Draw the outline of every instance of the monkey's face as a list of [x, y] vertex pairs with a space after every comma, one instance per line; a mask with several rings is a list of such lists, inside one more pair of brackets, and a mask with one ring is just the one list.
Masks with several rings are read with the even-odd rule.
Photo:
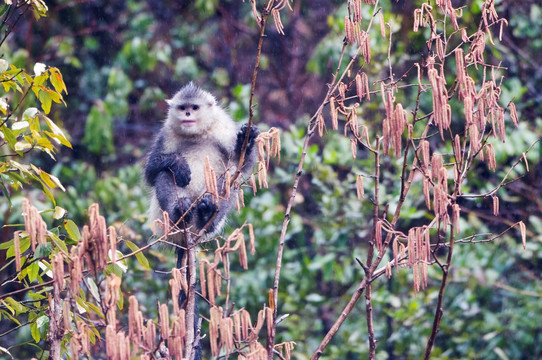
[[167, 126], [180, 136], [193, 136], [205, 134], [212, 125], [215, 117], [214, 110], [216, 103], [216, 99], [209, 93], [201, 89], [191, 82], [185, 86], [171, 99], [167, 101], [169, 108], [168, 118], [166, 122]]
[[170, 103], [170, 107], [168, 119], [169, 124], [174, 130], [174, 131], [180, 135], [193, 135], [200, 134], [208, 129], [211, 124], [210, 121], [212, 117], [210, 113], [212, 105], [207, 103]]

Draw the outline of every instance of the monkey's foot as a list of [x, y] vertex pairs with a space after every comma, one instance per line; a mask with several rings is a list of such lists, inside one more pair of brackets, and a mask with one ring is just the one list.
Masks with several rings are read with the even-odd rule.
[[182, 228], [182, 224], [178, 222], [185, 213], [183, 220], [186, 224], [190, 222], [192, 218], [192, 210], [187, 212], [191, 205], [191, 203], [186, 199], [181, 199], [176, 202], [172, 210], [168, 212], [170, 216], [170, 220], [175, 224], [176, 224]]
[[[203, 197], [198, 203], [196, 208], [197, 216], [197, 227], [201, 229], [207, 224], [218, 210], [217, 204], [213, 203], [210, 197]], [[212, 223], [208, 230], [212, 232]]]

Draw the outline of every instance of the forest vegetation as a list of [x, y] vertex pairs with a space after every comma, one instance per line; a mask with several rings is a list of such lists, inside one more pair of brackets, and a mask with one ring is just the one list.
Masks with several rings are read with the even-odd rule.
[[[200, 341], [205, 359], [542, 359], [542, 165], [542, 94], [542, 6], [538, 1], [476, 0], [464, 1], [302, 0], [148, 0], [5, 0], [0, 3], [0, 305], [0, 359], [194, 359], [194, 345]], [[215, 95], [235, 121], [259, 127], [259, 160], [252, 177], [232, 182], [243, 194], [223, 233], [209, 242], [197, 237], [188, 269], [176, 270], [175, 250], [165, 237], [153, 234], [155, 224], [148, 223], [149, 195], [142, 176], [143, 159], [167, 113], [166, 99], [191, 80]], [[195, 317], [193, 301], [178, 302], [180, 291], [188, 291], [199, 304], [201, 331], [189, 327]]]

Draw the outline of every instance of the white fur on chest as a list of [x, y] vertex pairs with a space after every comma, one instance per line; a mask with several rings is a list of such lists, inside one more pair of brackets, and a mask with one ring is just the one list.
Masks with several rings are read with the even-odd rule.
[[194, 200], [206, 191], [205, 174], [205, 159], [209, 157], [209, 162], [217, 177], [223, 176], [226, 170], [231, 171], [234, 165], [231, 158], [235, 144], [235, 138], [228, 134], [224, 134], [224, 138], [220, 139], [207, 138], [206, 141], [199, 138], [197, 142], [186, 139], [177, 139], [177, 141], [167, 141], [165, 145], [165, 153], [180, 152], [190, 167], [191, 175], [190, 183], [184, 187], [178, 187], [178, 192], [180, 197], [184, 197]]
[[215, 145], [214, 147], [199, 145], [189, 147], [189, 148], [182, 152], [191, 170], [191, 182], [182, 190], [188, 198], [195, 198], [201, 195], [206, 190], [205, 177], [205, 160], [208, 156], [212, 170], [213, 168], [216, 176], [220, 176], [231, 166], [229, 156], [225, 156]]

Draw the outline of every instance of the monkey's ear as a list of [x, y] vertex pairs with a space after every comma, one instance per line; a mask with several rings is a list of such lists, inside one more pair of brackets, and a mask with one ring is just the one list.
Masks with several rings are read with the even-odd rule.
[[173, 99], [165, 99], [166, 103], [171, 106], [172, 104], [173, 106]]

